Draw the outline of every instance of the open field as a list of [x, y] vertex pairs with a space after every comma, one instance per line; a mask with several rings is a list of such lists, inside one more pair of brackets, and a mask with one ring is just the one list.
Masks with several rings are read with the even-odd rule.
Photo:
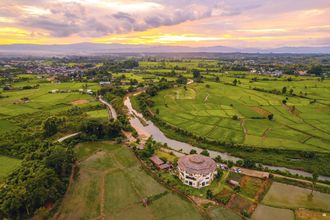
[[[87, 83], [71, 82], [69, 83], [62, 83], [58, 84], [54, 83], [39, 83], [39, 87], [34, 89], [21, 90], [7, 91], [1, 91], [3, 96], [7, 98], [0, 98], [0, 118], [6, 118], [26, 113], [32, 113], [40, 111], [50, 111], [55, 112], [65, 110], [75, 105], [75, 101], [80, 100], [84, 100], [88, 101], [78, 106], [81, 107], [97, 103], [93, 97], [86, 94], [82, 94], [78, 92], [56, 93], [49, 93], [49, 91], [58, 89], [59, 90], [76, 90], [81, 89]], [[13, 84], [13, 87], [19, 87], [27, 85], [34, 85], [38, 83], [38, 81], [32, 82], [21, 82]], [[87, 86], [94, 91], [99, 88], [98, 84], [94, 83], [88, 83]], [[20, 100], [23, 98], [28, 98], [29, 100], [26, 104]]]
[[107, 110], [105, 109], [100, 109], [102, 110], [97, 110], [89, 111], [88, 110], [87, 115], [92, 118], [108, 118], [109, 116], [109, 114]]
[[20, 160], [0, 155], [0, 182], [12, 171], [20, 165]]
[[321, 212], [315, 211], [304, 209], [299, 209], [295, 211], [295, 214], [296, 220], [329, 220], [330, 218], [330, 213], [328, 212]]
[[211, 217], [211, 219], [216, 220], [220, 219], [223, 220], [242, 220], [242, 218], [238, 215], [230, 210], [223, 207], [218, 207], [213, 209], [212, 208], [209, 212]]
[[[234, 86], [220, 83], [208, 82], [201, 84], [195, 83], [187, 86], [187, 91], [182, 87], [162, 91], [152, 99], [156, 102], [152, 109], [155, 111], [159, 109], [159, 117], [166, 122], [172, 125], [191, 132], [196, 135], [205, 137], [209, 139], [248, 145], [256, 147], [325, 152], [329, 152], [330, 140], [330, 131], [327, 125], [330, 121], [330, 109], [323, 103], [330, 103], [330, 100], [322, 97], [324, 93], [328, 93], [330, 86], [330, 81], [319, 82], [315, 80], [302, 82], [285, 82], [284, 84], [291, 83], [289, 88], [293, 87], [296, 89], [307, 90], [308, 95], [312, 93], [317, 102], [310, 105], [310, 99], [301, 98], [296, 96], [288, 98], [286, 106], [281, 103], [286, 96], [257, 91], [250, 89], [242, 81], [242, 85]], [[267, 118], [270, 113], [274, 115], [273, 121]], [[232, 119], [233, 116], [238, 116], [239, 120]], [[319, 85], [317, 88], [311, 87], [315, 84]], [[276, 84], [279, 82], [268, 82], [268, 84], [272, 83]], [[296, 107], [293, 113], [292, 106]], [[209, 84], [209, 89], [204, 85]], [[306, 89], [301, 85], [307, 85]], [[262, 86], [266, 87], [269, 85], [265, 84]]]
[[267, 206], [260, 204], [259, 204], [251, 217], [252, 220], [293, 220], [295, 219], [293, 211], [288, 209], [276, 208]]
[[330, 209], [330, 194], [321, 193], [314, 190], [313, 197], [310, 196], [311, 190], [295, 186], [274, 182], [262, 202], [263, 204], [277, 207], [290, 208], [304, 208], [317, 209], [321, 209], [329, 211]]
[[[91, 142], [77, 145], [76, 150], [77, 155], [80, 162], [80, 173], [67, 194], [59, 211], [58, 219], [89, 219], [103, 217], [106, 219], [142, 219], [201, 219], [201, 216], [191, 203], [185, 200], [169, 191], [148, 175], [140, 167], [139, 163], [132, 152], [126, 147], [108, 142]], [[147, 197], [151, 200], [150, 204], [146, 207], [143, 206], [142, 199]]]
[[262, 184], [263, 180], [260, 179], [247, 176], [245, 176], [241, 178], [240, 183], [241, 189], [241, 193], [246, 196], [253, 199], [256, 195], [260, 188]]

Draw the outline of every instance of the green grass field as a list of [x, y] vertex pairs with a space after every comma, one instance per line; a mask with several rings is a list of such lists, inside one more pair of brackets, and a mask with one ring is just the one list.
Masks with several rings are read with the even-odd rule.
[[[289, 97], [286, 106], [282, 105], [282, 101], [286, 96], [256, 91], [248, 87], [248, 81], [242, 79], [242, 83], [238, 86], [226, 85], [222, 83], [207, 82], [202, 84], [195, 83], [187, 86], [187, 91], [182, 87], [162, 91], [152, 99], [155, 103], [152, 109], [154, 111], [159, 108], [160, 118], [170, 124], [191, 132], [197, 135], [206, 137], [210, 139], [243, 144], [256, 147], [299, 150], [325, 152], [329, 152], [330, 140], [330, 130], [328, 126], [330, 119], [330, 110], [327, 105], [330, 101], [328, 94], [330, 90], [330, 81], [319, 82], [315, 80], [307, 80], [303, 82], [263, 82], [257, 85], [250, 85], [262, 88], [270, 88], [275, 87], [279, 89], [288, 84], [296, 90], [302, 90], [307, 91], [309, 97], [318, 99], [316, 103], [310, 104], [310, 99], [295, 97]], [[274, 120], [267, 120], [268, 114], [274, 114]], [[239, 120], [232, 120], [233, 115], [239, 116]], [[295, 105], [294, 112], [289, 111]], [[207, 83], [211, 88], [205, 87]], [[316, 89], [313, 84], [317, 85]]]
[[100, 109], [102, 110], [97, 110], [89, 111], [88, 110], [87, 115], [92, 118], [108, 118], [109, 116], [109, 114], [107, 110], [105, 109]]
[[317, 209], [321, 209], [329, 211], [330, 209], [330, 194], [321, 193], [316, 191], [315, 190], [312, 197], [310, 196], [311, 190], [295, 186], [274, 182], [266, 195], [263, 200], [262, 203], [266, 205], [284, 208], [304, 208]]
[[[91, 219], [103, 216], [107, 219], [186, 219], [200, 219], [202, 218], [198, 212], [191, 203], [170, 192], [142, 170], [137, 160], [134, 155], [127, 147], [114, 144], [110, 142], [104, 141], [78, 144], [75, 149], [80, 165], [79, 177], [74, 182], [68, 193], [65, 197], [59, 211], [60, 214], [58, 219]], [[141, 202], [143, 198], [159, 195], [167, 191], [167, 193], [154, 200], [145, 208]]]
[[16, 168], [19, 166], [21, 161], [20, 160], [0, 155], [0, 184], [6, 176]]
[[[75, 90], [82, 89], [85, 84], [86, 83], [71, 82], [67, 83], [63, 83], [59, 84], [53, 83], [39, 83], [39, 88], [35, 89], [24, 90], [10, 91], [1, 91], [3, 96], [8, 96], [8, 97], [0, 99], [0, 119], [15, 116], [26, 113], [32, 113], [41, 111], [45, 111], [56, 112], [68, 109], [72, 107], [74, 101], [81, 100], [87, 100], [88, 103], [82, 104], [78, 106], [83, 106], [90, 105], [96, 103], [95, 98], [89, 95], [85, 94], [80, 94], [79, 92], [59, 93], [49, 93], [49, 91], [57, 89], [60, 90]], [[21, 82], [13, 84], [14, 87], [18, 87], [26, 85], [35, 85], [39, 81], [34, 81], [30, 82]], [[88, 88], [96, 91], [99, 87], [99, 85], [95, 83], [88, 83]], [[20, 99], [26, 97], [30, 100], [28, 103], [24, 103], [20, 101]]]

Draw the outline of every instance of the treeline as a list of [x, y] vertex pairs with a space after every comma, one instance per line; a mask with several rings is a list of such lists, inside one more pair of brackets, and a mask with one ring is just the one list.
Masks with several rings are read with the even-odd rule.
[[[93, 119], [86, 118], [85, 112], [91, 109], [100, 108], [99, 104], [96, 106], [82, 108], [74, 107], [68, 110], [55, 114], [50, 114], [45, 112], [20, 115], [11, 119], [13, 123], [20, 127], [15, 130], [1, 134], [0, 139], [0, 154], [22, 159], [21, 165], [9, 175], [0, 187], [0, 219], [6, 218], [13, 219], [25, 219], [41, 212], [47, 207], [52, 207], [65, 193], [71, 172], [75, 162], [75, 156], [73, 150], [73, 146], [77, 143], [83, 141], [91, 141], [99, 139], [117, 139], [121, 140], [122, 121], [113, 121]], [[55, 134], [62, 133], [76, 132], [81, 131], [81, 134], [70, 141], [70, 144], [60, 144], [55, 142]]]
[[3, 88], [4, 91], [13, 91], [24, 90], [35, 89], [39, 88], [40, 85], [38, 84], [34, 85], [26, 85], [21, 87], [17, 87], [5, 86]]
[[75, 158], [71, 147], [60, 145], [43, 145], [34, 152], [27, 154], [23, 160], [21, 166], [9, 175], [0, 190], [0, 219], [6, 218], [13, 219], [24, 219], [32, 215], [40, 208], [47, 204], [52, 205], [64, 194]]

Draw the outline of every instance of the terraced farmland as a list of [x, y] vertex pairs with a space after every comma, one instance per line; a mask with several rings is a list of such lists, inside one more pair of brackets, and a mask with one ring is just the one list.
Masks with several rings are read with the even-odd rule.
[[[257, 147], [268, 148], [300, 150], [308, 151], [329, 152], [330, 140], [330, 130], [327, 125], [330, 123], [330, 109], [328, 105], [330, 101], [324, 97], [324, 93], [327, 94], [330, 88], [330, 81], [319, 82], [315, 80], [310, 79], [310, 81], [298, 82], [275, 82], [273, 81], [261, 84], [258, 84], [258, 88], [275, 87], [279, 89], [283, 85], [292, 87], [296, 90], [308, 93], [317, 102], [311, 103], [311, 99], [294, 96], [278, 95], [266, 92], [257, 91], [250, 88], [247, 80], [242, 80], [241, 84], [236, 86], [220, 83], [208, 82], [201, 84], [195, 83], [188, 86], [186, 88], [180, 87], [162, 91], [152, 99], [155, 103], [152, 109], [154, 111], [159, 108], [159, 116], [163, 121], [180, 128], [191, 132], [196, 135], [208, 138], [208, 139], [241, 144]], [[272, 114], [274, 119], [269, 120], [268, 116]], [[281, 103], [286, 98], [286, 104]]]

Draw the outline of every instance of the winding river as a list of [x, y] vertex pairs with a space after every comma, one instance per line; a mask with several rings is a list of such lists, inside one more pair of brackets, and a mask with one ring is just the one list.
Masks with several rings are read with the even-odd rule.
[[[127, 108], [130, 116], [130, 123], [132, 127], [136, 130], [139, 135], [147, 138], [151, 136], [156, 141], [164, 144], [166, 143], [172, 150], [180, 151], [184, 153], [189, 154], [192, 149], [193, 149], [200, 153], [203, 149], [193, 146], [184, 142], [179, 141], [171, 139], [165, 136], [163, 132], [151, 121], [144, 118], [142, 114], [136, 111], [132, 106], [129, 96], [124, 100], [124, 104]], [[287, 171], [293, 174], [297, 174], [306, 177], [312, 177], [312, 174], [304, 171], [293, 169], [283, 167], [264, 165], [263, 166], [269, 168], [267, 169], [274, 170]], [[235, 162], [241, 159], [241, 158], [229, 155], [228, 153], [224, 153], [216, 151], [208, 150], [212, 159], [219, 155], [223, 159], [227, 160], [231, 160]], [[326, 176], [319, 176], [319, 180], [326, 180], [330, 181], [330, 177]], [[143, 123], [139, 120], [143, 120], [147, 123]]]

